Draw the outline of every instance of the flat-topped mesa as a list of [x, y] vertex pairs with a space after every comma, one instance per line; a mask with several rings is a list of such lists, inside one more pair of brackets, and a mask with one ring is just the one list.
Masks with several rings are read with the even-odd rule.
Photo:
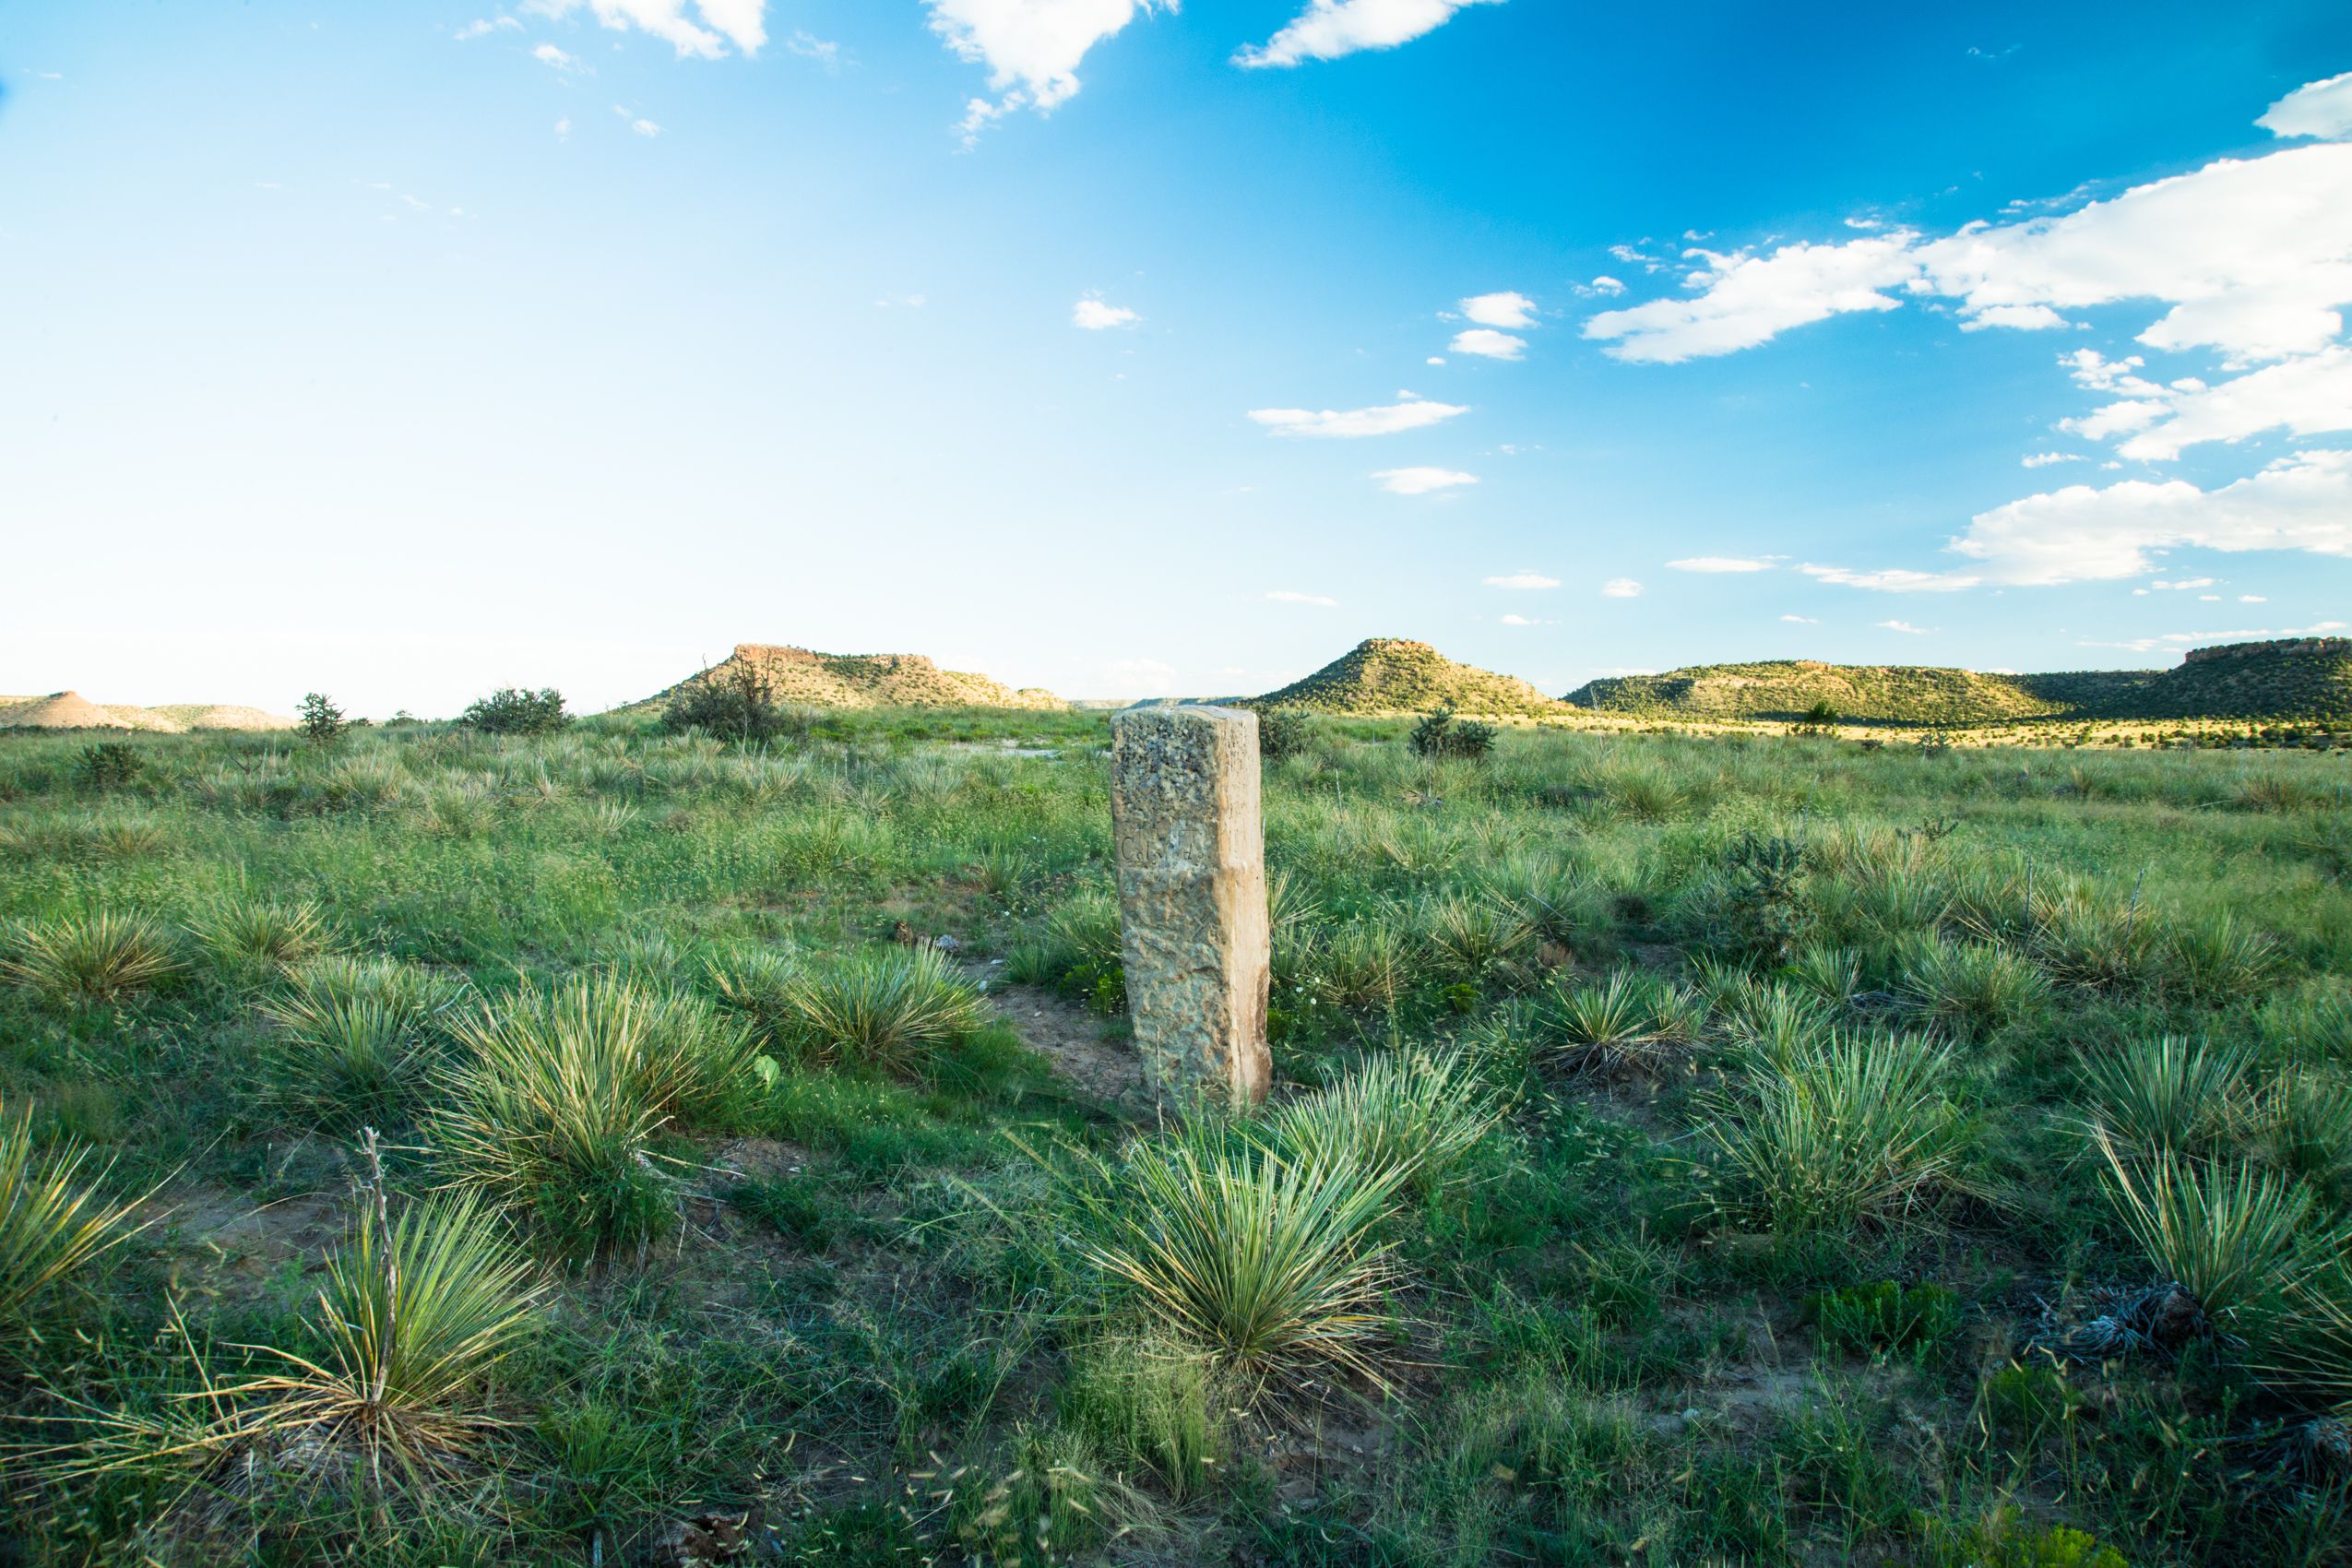
[[983, 674], [944, 668], [930, 657], [911, 653], [834, 654], [796, 646], [748, 643], [736, 644], [729, 659], [620, 712], [656, 710], [698, 682], [724, 681], [745, 670], [762, 678], [772, 699], [783, 704], [830, 709], [964, 707], [1058, 709], [1067, 706], [1051, 694], [1037, 688], [1012, 689]]
[[2221, 645], [2193, 649], [2183, 654], [2184, 664], [2258, 657], [2352, 657], [2352, 638], [2331, 636], [2311, 636]]

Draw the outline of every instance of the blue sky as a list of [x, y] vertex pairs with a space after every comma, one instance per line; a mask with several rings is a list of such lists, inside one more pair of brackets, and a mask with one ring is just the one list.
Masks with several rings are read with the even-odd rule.
[[0, 555], [13, 582], [0, 632], [0, 692], [76, 688], [100, 700], [293, 702], [324, 688], [359, 711], [448, 713], [495, 683], [557, 683], [586, 707], [642, 696], [742, 639], [910, 652], [1079, 696], [1265, 690], [1372, 635], [1410, 636], [1561, 692], [1597, 673], [1765, 656], [2038, 669], [2162, 665], [2196, 642], [2331, 627], [2352, 609], [2352, 15], [2340, 5], [1987, 5], [1927, 14], [1695, 3], [1653, 17], [1515, 0], [633, 0], [231, 6], [22, 0], [0, 12], [0, 297], [9, 302], [0, 404]]

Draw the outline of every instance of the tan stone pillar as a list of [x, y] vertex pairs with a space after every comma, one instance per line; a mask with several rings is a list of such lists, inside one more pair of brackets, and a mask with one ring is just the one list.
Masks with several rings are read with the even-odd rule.
[[1156, 707], [1123, 711], [1112, 720], [1111, 801], [1122, 917], [1124, 972], [1136, 1047], [1162, 1099], [1181, 1099], [1205, 1092], [1240, 1107], [1263, 1100], [1271, 1081], [1265, 1027], [1270, 984], [1270, 928], [1264, 861], [1257, 717], [1250, 711], [1213, 707]]

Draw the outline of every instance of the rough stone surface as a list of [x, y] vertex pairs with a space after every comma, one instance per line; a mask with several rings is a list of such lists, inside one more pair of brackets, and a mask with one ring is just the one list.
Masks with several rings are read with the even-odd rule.
[[1122, 911], [1123, 963], [1135, 1042], [1149, 1078], [1165, 1099], [1206, 1092], [1241, 1105], [1263, 1099], [1271, 1079], [1265, 1025], [1270, 984], [1270, 932], [1263, 847], [1257, 718], [1249, 711], [1211, 707], [1163, 707], [1123, 711], [1112, 723], [1112, 812]]

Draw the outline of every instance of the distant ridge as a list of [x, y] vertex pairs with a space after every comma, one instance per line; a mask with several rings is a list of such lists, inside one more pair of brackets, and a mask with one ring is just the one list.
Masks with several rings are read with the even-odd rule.
[[1256, 708], [1295, 707], [1332, 713], [1370, 715], [1425, 712], [1445, 705], [1467, 716], [1534, 717], [1562, 714], [1562, 705], [1525, 681], [1454, 662], [1424, 642], [1372, 637], [1306, 678], [1246, 702]]
[[293, 729], [295, 719], [247, 707], [212, 704], [188, 704], [149, 707], [96, 703], [71, 690], [40, 696], [0, 696], [0, 729], [107, 729], [170, 733], [210, 730], [271, 731]]
[[906, 654], [837, 655], [781, 645], [742, 644], [725, 660], [620, 712], [640, 711], [661, 706], [683, 687], [707, 679], [720, 679], [745, 666], [761, 673], [778, 703], [829, 708], [913, 707], [979, 707], [1059, 709], [1068, 707], [1059, 697], [1039, 688], [1012, 689], [982, 674], [943, 670], [927, 656]]
[[1777, 660], [1682, 668], [1655, 675], [1596, 679], [1568, 695], [1564, 701], [1593, 712], [1636, 718], [1701, 721], [1796, 721], [1823, 703], [1847, 722], [1895, 726], [1967, 727], [2039, 719], [2295, 721], [2352, 719], [2352, 638], [2309, 638], [2213, 647], [2190, 652], [2174, 670], [2000, 674], [1937, 667], [1839, 665], [1810, 660]]

